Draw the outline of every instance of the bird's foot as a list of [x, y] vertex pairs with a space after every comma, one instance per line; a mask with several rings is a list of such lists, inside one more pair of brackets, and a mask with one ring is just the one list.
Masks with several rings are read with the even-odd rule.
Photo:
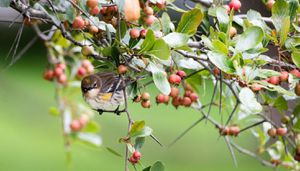
[[97, 109], [97, 112], [100, 114], [98, 115], [102, 115], [104, 111], [101, 109]]
[[124, 111], [120, 111], [119, 108], [121, 106], [119, 106], [115, 109], [114, 113], [117, 115], [119, 115]]

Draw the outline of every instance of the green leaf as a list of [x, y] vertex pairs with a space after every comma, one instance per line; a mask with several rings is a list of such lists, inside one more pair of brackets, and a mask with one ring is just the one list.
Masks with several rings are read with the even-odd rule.
[[250, 49], [255, 48], [258, 44], [262, 42], [264, 36], [264, 32], [263, 31], [260, 27], [256, 26], [251, 26], [253, 27], [248, 28], [238, 39], [236, 43], [236, 50], [241, 52], [246, 51]]
[[85, 132], [96, 133], [100, 131], [100, 127], [97, 122], [93, 121], [89, 121], [85, 127], [83, 128], [82, 132]]
[[102, 141], [101, 137], [96, 134], [90, 133], [83, 133], [79, 132], [77, 136], [80, 141], [88, 145], [95, 146], [93, 147], [98, 147], [102, 145]]
[[70, 8], [66, 8], [65, 17], [67, 20], [68, 21], [71, 23], [73, 22], [76, 16], [76, 12], [75, 8], [69, 7]]
[[145, 122], [143, 121], [136, 121], [132, 126], [130, 131], [129, 134], [129, 135], [131, 138], [136, 137], [146, 137], [151, 135], [152, 131], [152, 129], [150, 127], [146, 126], [145, 127]]
[[0, 3], [0, 7], [9, 7], [10, 3], [12, 0], [1, 0]]
[[273, 5], [272, 10], [272, 20], [277, 32], [280, 36], [280, 41], [281, 45], [283, 45], [286, 39], [287, 35], [289, 31], [290, 23], [290, 19], [289, 12], [290, 14], [289, 8], [289, 4], [284, 0], [277, 0], [275, 4]]
[[228, 50], [225, 44], [219, 40], [215, 39], [212, 41], [212, 43], [214, 50], [214, 51], [224, 53], [226, 56], [228, 54]]
[[162, 15], [161, 19], [162, 27], [162, 32], [166, 34], [170, 32], [171, 28], [171, 24], [172, 24], [171, 20], [168, 14], [169, 13], [164, 12]]
[[49, 114], [53, 116], [60, 116], [60, 113], [58, 109], [56, 108], [58, 107], [50, 107], [49, 110]]
[[208, 56], [210, 61], [221, 70], [227, 73], [233, 73], [234, 71], [232, 62], [228, 59], [226, 55], [223, 53], [211, 51], [207, 54]]
[[294, 48], [292, 52], [292, 59], [295, 65], [299, 68], [300, 68], [300, 51]]
[[159, 40], [156, 40], [152, 48], [148, 51], [145, 53], [151, 56], [153, 56], [163, 60], [168, 60], [170, 56], [171, 52], [170, 48], [166, 42], [162, 39], [157, 39]]
[[296, 106], [293, 111], [293, 115], [296, 117], [298, 117], [298, 116], [300, 113], [300, 104], [296, 105]]
[[283, 21], [283, 25], [280, 31], [280, 44], [283, 45], [284, 45], [288, 35], [290, 28], [290, 19], [287, 19]]
[[220, 24], [220, 30], [224, 32], [228, 31], [227, 30], [227, 26], [229, 22], [229, 17], [227, 11], [224, 7], [218, 7], [216, 10], [216, 15], [218, 20]]
[[141, 171], [150, 171], [151, 167], [152, 166], [149, 166], [145, 168]]
[[142, 42], [140, 53], [150, 50], [153, 46], [155, 42], [156, 39], [154, 33], [150, 28], [147, 32], [146, 37], [143, 43]]
[[258, 103], [255, 97], [255, 95], [252, 91], [252, 90], [247, 87], [243, 88], [242, 88], [239, 94], [239, 98], [241, 102], [241, 107], [240, 107], [242, 111], [248, 114], [256, 114], [261, 112], [263, 108], [262, 107], [260, 103]]
[[155, 162], [152, 166], [151, 165], [150, 171], [164, 171], [165, 169], [164, 164], [160, 161]]
[[203, 15], [200, 9], [194, 8], [194, 9], [187, 12], [183, 14], [176, 30], [176, 32], [184, 33], [190, 35], [194, 35], [196, 33], [197, 29], [201, 22], [203, 18]]
[[187, 34], [172, 32], [174, 33], [171, 33], [163, 37], [163, 40], [172, 48], [176, 48], [181, 47], [187, 45], [188, 39], [189, 41], [189, 36]]
[[284, 96], [281, 96], [277, 98], [274, 103], [273, 106], [279, 110], [281, 112], [288, 110], [288, 106], [287, 101], [282, 97]]
[[135, 139], [135, 143], [134, 146], [135, 150], [140, 151], [145, 141], [145, 137], [138, 137]]
[[136, 134], [144, 129], [145, 125], [145, 121], [135, 121], [130, 130], [129, 135], [132, 137]]
[[171, 91], [171, 88], [167, 78], [164, 73], [165, 72], [159, 71], [153, 73], [153, 79], [154, 83], [156, 86], [160, 91], [162, 93], [166, 95], [169, 95]]
[[289, 12], [290, 20], [292, 21], [295, 16], [296, 16], [299, 5], [299, 4], [298, 0], [289, 0]]
[[107, 150], [111, 153], [119, 157], [122, 157], [122, 155], [115, 150], [109, 147], [106, 147]]

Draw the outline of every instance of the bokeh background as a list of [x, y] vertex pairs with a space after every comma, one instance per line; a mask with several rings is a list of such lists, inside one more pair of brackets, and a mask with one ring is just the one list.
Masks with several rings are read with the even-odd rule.
[[[49, 107], [55, 105], [54, 94], [54, 88], [52, 84], [42, 79], [42, 74], [46, 65], [46, 52], [41, 41], [36, 42], [23, 56], [17, 63], [6, 69], [2, 68], [12, 59], [5, 58], [12, 44], [20, 25], [17, 24], [9, 28], [7, 23], [0, 23], [0, 64], [1, 68], [0, 77], [0, 171], [62, 171], [67, 170], [66, 158], [64, 152], [63, 139], [61, 127], [61, 120], [48, 114]], [[151, 165], [157, 160], [163, 161], [167, 171], [197, 171], [201, 170], [208, 171], [215, 171], [226, 170], [235, 171], [272, 170], [261, 165], [257, 160], [235, 152], [238, 162], [238, 167], [234, 166], [230, 153], [223, 138], [219, 138], [218, 130], [211, 125], [204, 122], [198, 125], [176, 144], [170, 148], [162, 148], [148, 138], [142, 152], [143, 156], [142, 161], [145, 166]], [[88, 147], [78, 143], [72, 144], [72, 157], [71, 170], [81, 171], [108, 170], [114, 171], [123, 170], [124, 166], [123, 158], [118, 157], [107, 151], [106, 147], [112, 148], [122, 154], [124, 153], [124, 145], [118, 143], [118, 139], [126, 133], [127, 119], [125, 115], [118, 117], [111, 114], [105, 114], [95, 118], [101, 125], [101, 135], [103, 139], [103, 146], [97, 149]], [[151, 109], [143, 109], [137, 104], [130, 104], [130, 109], [135, 120], [145, 120], [147, 124], [154, 129], [154, 134], [164, 144], [168, 144], [186, 128], [201, 116], [193, 110], [182, 109], [176, 110], [172, 106], [159, 105], [153, 105]], [[238, 141], [242, 146], [254, 151], [257, 143], [251, 133], [248, 132], [239, 136]], [[35, 35], [30, 28], [25, 28], [20, 43], [20, 47], [24, 47]], [[263, 8], [263, 6], [251, 1], [246, 8]], [[209, 99], [200, 95], [203, 101], [208, 101]]]

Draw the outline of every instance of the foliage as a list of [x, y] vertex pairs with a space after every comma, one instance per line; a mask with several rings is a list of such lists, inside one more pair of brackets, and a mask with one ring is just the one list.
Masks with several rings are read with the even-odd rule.
[[[239, 0], [233, 0], [227, 5], [222, 1], [216, 1], [212, 4], [206, 1], [198, 0], [196, 6], [188, 10], [179, 9], [171, 0], [143, 0], [131, 2], [141, 8], [134, 8], [121, 0], [117, 0], [110, 2], [103, 0], [96, 1], [96, 5], [92, 5], [92, 0], [65, 1], [59, 0], [42, 2], [30, 1], [30, 4], [25, 4], [21, 1], [1, 1], [0, 6], [6, 7], [9, 5], [24, 15], [24, 24], [33, 27], [39, 37], [45, 41], [45, 45], [48, 51], [48, 65], [45, 72], [44, 78], [54, 83], [58, 107], [51, 107], [50, 112], [53, 116], [62, 116], [66, 149], [70, 149], [70, 144], [74, 141], [79, 141], [96, 147], [101, 145], [101, 139], [98, 133], [101, 127], [92, 121], [94, 113], [90, 108], [75, 101], [71, 95], [79, 93], [80, 81], [86, 76], [98, 72], [113, 72], [119, 75], [122, 83], [127, 78], [132, 78], [136, 80], [123, 90], [125, 97], [125, 109], [119, 112], [127, 114], [129, 124], [126, 136], [120, 138], [118, 142], [126, 144], [125, 165], [125, 170], [128, 170], [128, 160], [136, 169], [137, 165], [144, 170], [164, 170], [164, 165], [159, 161], [148, 167], [144, 168], [140, 161], [140, 153], [145, 141], [148, 137], [160, 144], [159, 140], [153, 135], [153, 130], [143, 121], [134, 121], [131, 117], [128, 107], [128, 98], [132, 98], [134, 102], [140, 102], [144, 108], [150, 108], [150, 97], [145, 88], [153, 83], [162, 94], [156, 95], [156, 102], [168, 104], [171, 96], [173, 107], [190, 107], [201, 113], [202, 117], [178, 138], [204, 119], [216, 126], [226, 142], [235, 160], [233, 148], [255, 158], [265, 165], [272, 167], [285, 167], [291, 170], [298, 170], [300, 158], [299, 125], [299, 104], [291, 105], [298, 102], [300, 91], [300, 73], [298, 69], [300, 62], [299, 35], [300, 29], [298, 25], [299, 2], [295, 0], [277, 0], [276, 2], [264, 1], [267, 5], [272, 3], [271, 18], [262, 17], [260, 13], [250, 9], [246, 15], [239, 15], [237, 10]], [[258, 154], [242, 148], [234, 142], [234, 137], [250, 129], [258, 141]], [[199, 98], [201, 90], [207, 84], [213, 84], [213, 90], [210, 102], [206, 102]], [[169, 8], [181, 13], [181, 19], [176, 23], [172, 23], [172, 17], [166, 12]], [[43, 24], [52, 27], [47, 35], [38, 28]], [[221, 116], [211, 114], [212, 108], [217, 108]], [[118, 156], [123, 156], [108, 146], [107, 150]], [[271, 113], [274, 109], [278, 114]], [[268, 53], [272, 49], [275, 53]]]

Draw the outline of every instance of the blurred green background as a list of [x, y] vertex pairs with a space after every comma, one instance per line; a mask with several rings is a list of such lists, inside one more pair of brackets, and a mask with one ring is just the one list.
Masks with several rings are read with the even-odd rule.
[[[54, 88], [52, 84], [42, 79], [42, 74], [46, 65], [46, 52], [43, 47], [43, 43], [39, 41], [15, 64], [11, 67], [7, 69], [1, 69], [0, 76], [0, 169], [2, 171], [34, 171], [38, 170], [49, 171], [60, 171], [67, 170], [63, 144], [63, 140], [60, 119], [49, 115], [48, 112], [49, 107], [55, 105], [54, 96]], [[164, 162], [167, 170], [178, 171], [188, 170], [189, 171], [197, 171], [201, 170], [210, 171], [215, 171], [226, 170], [235, 171], [272, 170], [261, 165], [258, 161], [254, 159], [236, 152], [239, 167], [235, 167], [226, 144], [223, 139], [219, 137], [218, 131], [211, 125], [204, 122], [197, 126], [175, 145], [170, 148], [162, 148], [155, 143], [150, 139], [148, 139], [142, 151], [143, 156], [142, 161], [145, 166], [152, 165], [156, 160], [160, 160]], [[123, 158], [118, 157], [107, 151], [104, 147], [109, 147], [114, 149], [124, 155], [124, 145], [118, 143], [118, 139], [126, 134], [127, 120], [125, 114], [120, 117], [110, 114], [105, 114], [101, 116], [96, 115], [96, 121], [100, 123], [102, 128], [100, 133], [103, 139], [103, 147], [96, 150], [92, 148], [76, 143], [72, 145], [72, 154], [73, 160], [71, 169], [78, 171], [86, 170], [90, 171], [103, 170], [124, 170], [124, 162]], [[158, 106], [153, 104], [151, 109], [143, 109], [137, 104], [130, 104], [130, 109], [135, 120], [145, 120], [147, 125], [153, 128], [155, 136], [158, 137], [163, 144], [168, 144], [185, 129], [201, 116], [192, 110], [182, 109], [176, 110], [172, 107], [163, 105]], [[8, 64], [10, 59], [5, 59], [11, 45], [16, 34], [18, 27], [14, 27], [10, 28], [6, 25], [0, 25], [1, 40], [0, 43], [0, 63], [2, 67]], [[255, 151], [256, 142], [253, 136], [248, 132], [239, 136], [239, 141], [241, 145]], [[26, 28], [22, 37], [20, 47], [22, 47], [35, 35]]]

